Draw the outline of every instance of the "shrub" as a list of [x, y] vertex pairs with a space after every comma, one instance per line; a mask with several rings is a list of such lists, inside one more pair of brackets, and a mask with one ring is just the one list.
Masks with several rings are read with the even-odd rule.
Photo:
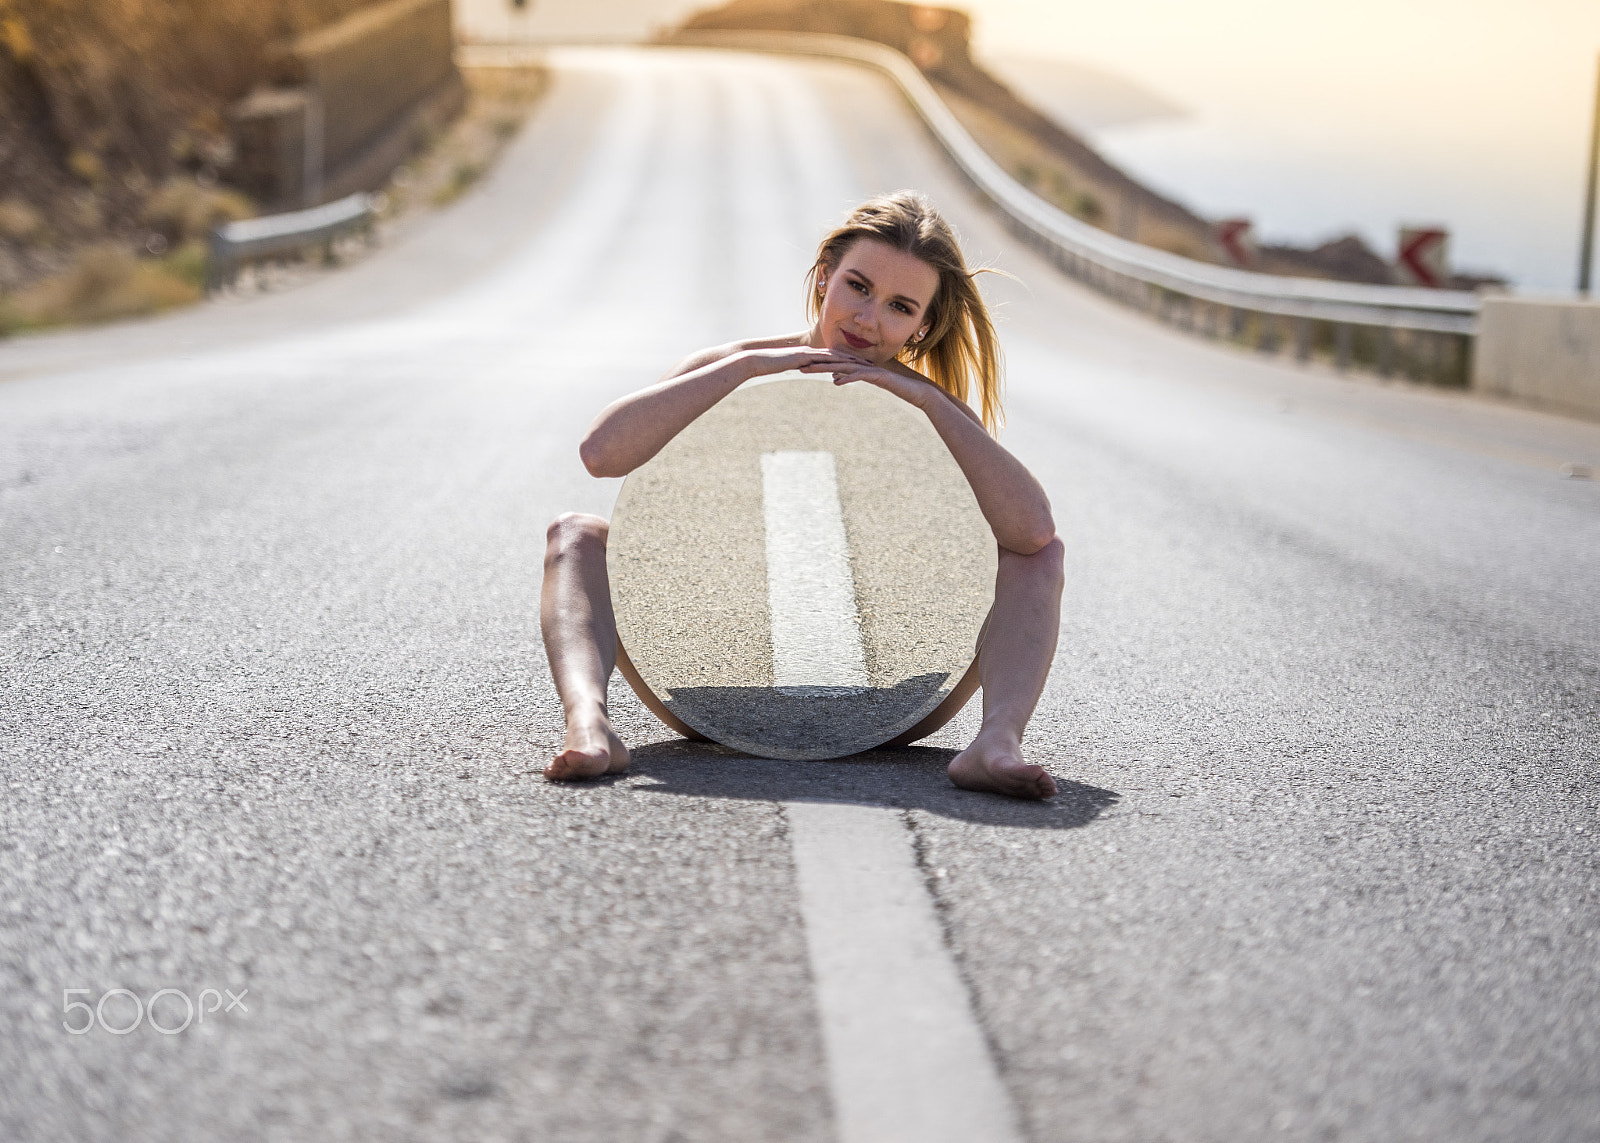
[[449, 181], [432, 196], [433, 205], [442, 207], [452, 202], [473, 185], [483, 173], [485, 168], [482, 163], [464, 161], [456, 163], [452, 171]]
[[224, 222], [251, 217], [255, 212], [250, 200], [238, 192], [212, 187], [205, 187], [188, 178], [174, 177], [168, 180], [147, 199], [141, 214], [142, 221], [175, 244], [203, 239], [214, 226]]
[[194, 301], [201, 295], [199, 285], [174, 271], [187, 269], [186, 261], [176, 254], [164, 264], [140, 259], [122, 246], [105, 243], [84, 248], [68, 269], [0, 301], [0, 334], [59, 325], [100, 322], [118, 318], [147, 315]]
[[43, 237], [47, 229], [46, 223], [42, 214], [23, 200], [13, 197], [0, 202], [0, 237], [19, 243], [28, 243]]

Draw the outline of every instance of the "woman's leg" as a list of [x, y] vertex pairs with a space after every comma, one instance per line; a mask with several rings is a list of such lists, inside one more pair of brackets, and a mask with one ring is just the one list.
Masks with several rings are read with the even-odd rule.
[[1044, 688], [1053, 660], [1059, 631], [1064, 547], [1058, 536], [1036, 554], [1025, 556], [1001, 549], [994, 602], [979, 651], [979, 672], [983, 693], [982, 725], [974, 741], [951, 762], [947, 772], [957, 786], [1027, 798], [1048, 798], [1057, 791], [1053, 779], [1039, 766], [1023, 760], [1022, 735]]
[[564, 746], [546, 768], [545, 777], [552, 780], [586, 778], [627, 769], [630, 754], [610, 725], [606, 694], [616, 658], [617, 636], [606, 569], [607, 520], [568, 512], [553, 522], [548, 530], [541, 601], [541, 628], [550, 668], [564, 710], [566, 726]]

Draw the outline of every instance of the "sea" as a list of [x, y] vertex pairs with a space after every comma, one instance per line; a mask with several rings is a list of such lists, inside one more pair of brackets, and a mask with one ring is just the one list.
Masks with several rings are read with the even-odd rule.
[[1099, 66], [1056, 58], [1000, 54], [988, 61], [990, 69], [1028, 100], [1088, 140], [1101, 153], [1134, 177], [1208, 218], [1251, 218], [1258, 240], [1309, 246], [1355, 232], [1379, 255], [1392, 260], [1402, 226], [1438, 226], [1450, 231], [1451, 264], [1457, 271], [1504, 277], [1518, 292], [1561, 293], [1573, 290], [1577, 275], [1586, 131], [1573, 129], [1565, 146], [1520, 146], [1481, 134], [1472, 139], [1408, 139], [1336, 119], [1308, 124], [1304, 116], [1267, 101], [1243, 109], [1226, 101], [1197, 109]]

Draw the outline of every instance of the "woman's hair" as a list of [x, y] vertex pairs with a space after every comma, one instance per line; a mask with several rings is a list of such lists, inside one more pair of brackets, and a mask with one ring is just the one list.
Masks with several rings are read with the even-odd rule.
[[[940, 389], [958, 399], [977, 404], [984, 426], [992, 433], [1002, 423], [1000, 350], [992, 321], [974, 282], [976, 272], [968, 272], [954, 230], [927, 200], [913, 191], [901, 191], [872, 198], [853, 210], [844, 224], [823, 238], [807, 278], [809, 311], [813, 321], [821, 315], [822, 301], [818, 286], [837, 268], [848, 249], [860, 238], [872, 238], [919, 258], [939, 274], [939, 286], [925, 316], [928, 333], [921, 342], [909, 341], [898, 356], [906, 365], [918, 365]], [[975, 385], [977, 401], [969, 400]]]

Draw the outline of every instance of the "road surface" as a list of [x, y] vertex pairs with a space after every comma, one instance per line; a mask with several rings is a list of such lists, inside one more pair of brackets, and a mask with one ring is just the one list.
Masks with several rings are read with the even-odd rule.
[[[366, 261], [289, 292], [119, 327], [0, 344], [0, 1137], [21, 1140], [285, 1139], [828, 1140], [836, 1122], [786, 802], [879, 807], [902, 819], [1018, 1133], [1031, 1140], [1591, 1140], [1600, 1134], [1600, 591], [1600, 482], [1562, 478], [1563, 462], [1600, 463], [1600, 427], [1452, 394], [1340, 378], [1184, 338], [1082, 291], [1022, 249], [966, 190], [884, 80], [848, 65], [710, 53], [566, 50], [547, 102], [480, 188]], [[1053, 804], [1025, 805], [950, 788], [943, 767], [975, 725], [971, 710], [924, 747], [830, 763], [764, 762], [672, 739], [617, 682], [612, 704], [637, 761], [619, 781], [552, 787], [537, 776], [562, 729], [535, 616], [545, 522], [563, 509], [607, 513], [618, 485], [585, 476], [574, 445], [595, 411], [705, 343], [798, 327], [803, 272], [820, 233], [866, 193], [907, 186], [932, 194], [985, 264], [1010, 362], [1007, 443], [1047, 485], [1069, 556], [1060, 656], [1028, 743], [1062, 786]], [[140, 1025], [121, 988], [149, 1000], [171, 1028], [196, 1001], [205, 1019], [169, 1036]]]

